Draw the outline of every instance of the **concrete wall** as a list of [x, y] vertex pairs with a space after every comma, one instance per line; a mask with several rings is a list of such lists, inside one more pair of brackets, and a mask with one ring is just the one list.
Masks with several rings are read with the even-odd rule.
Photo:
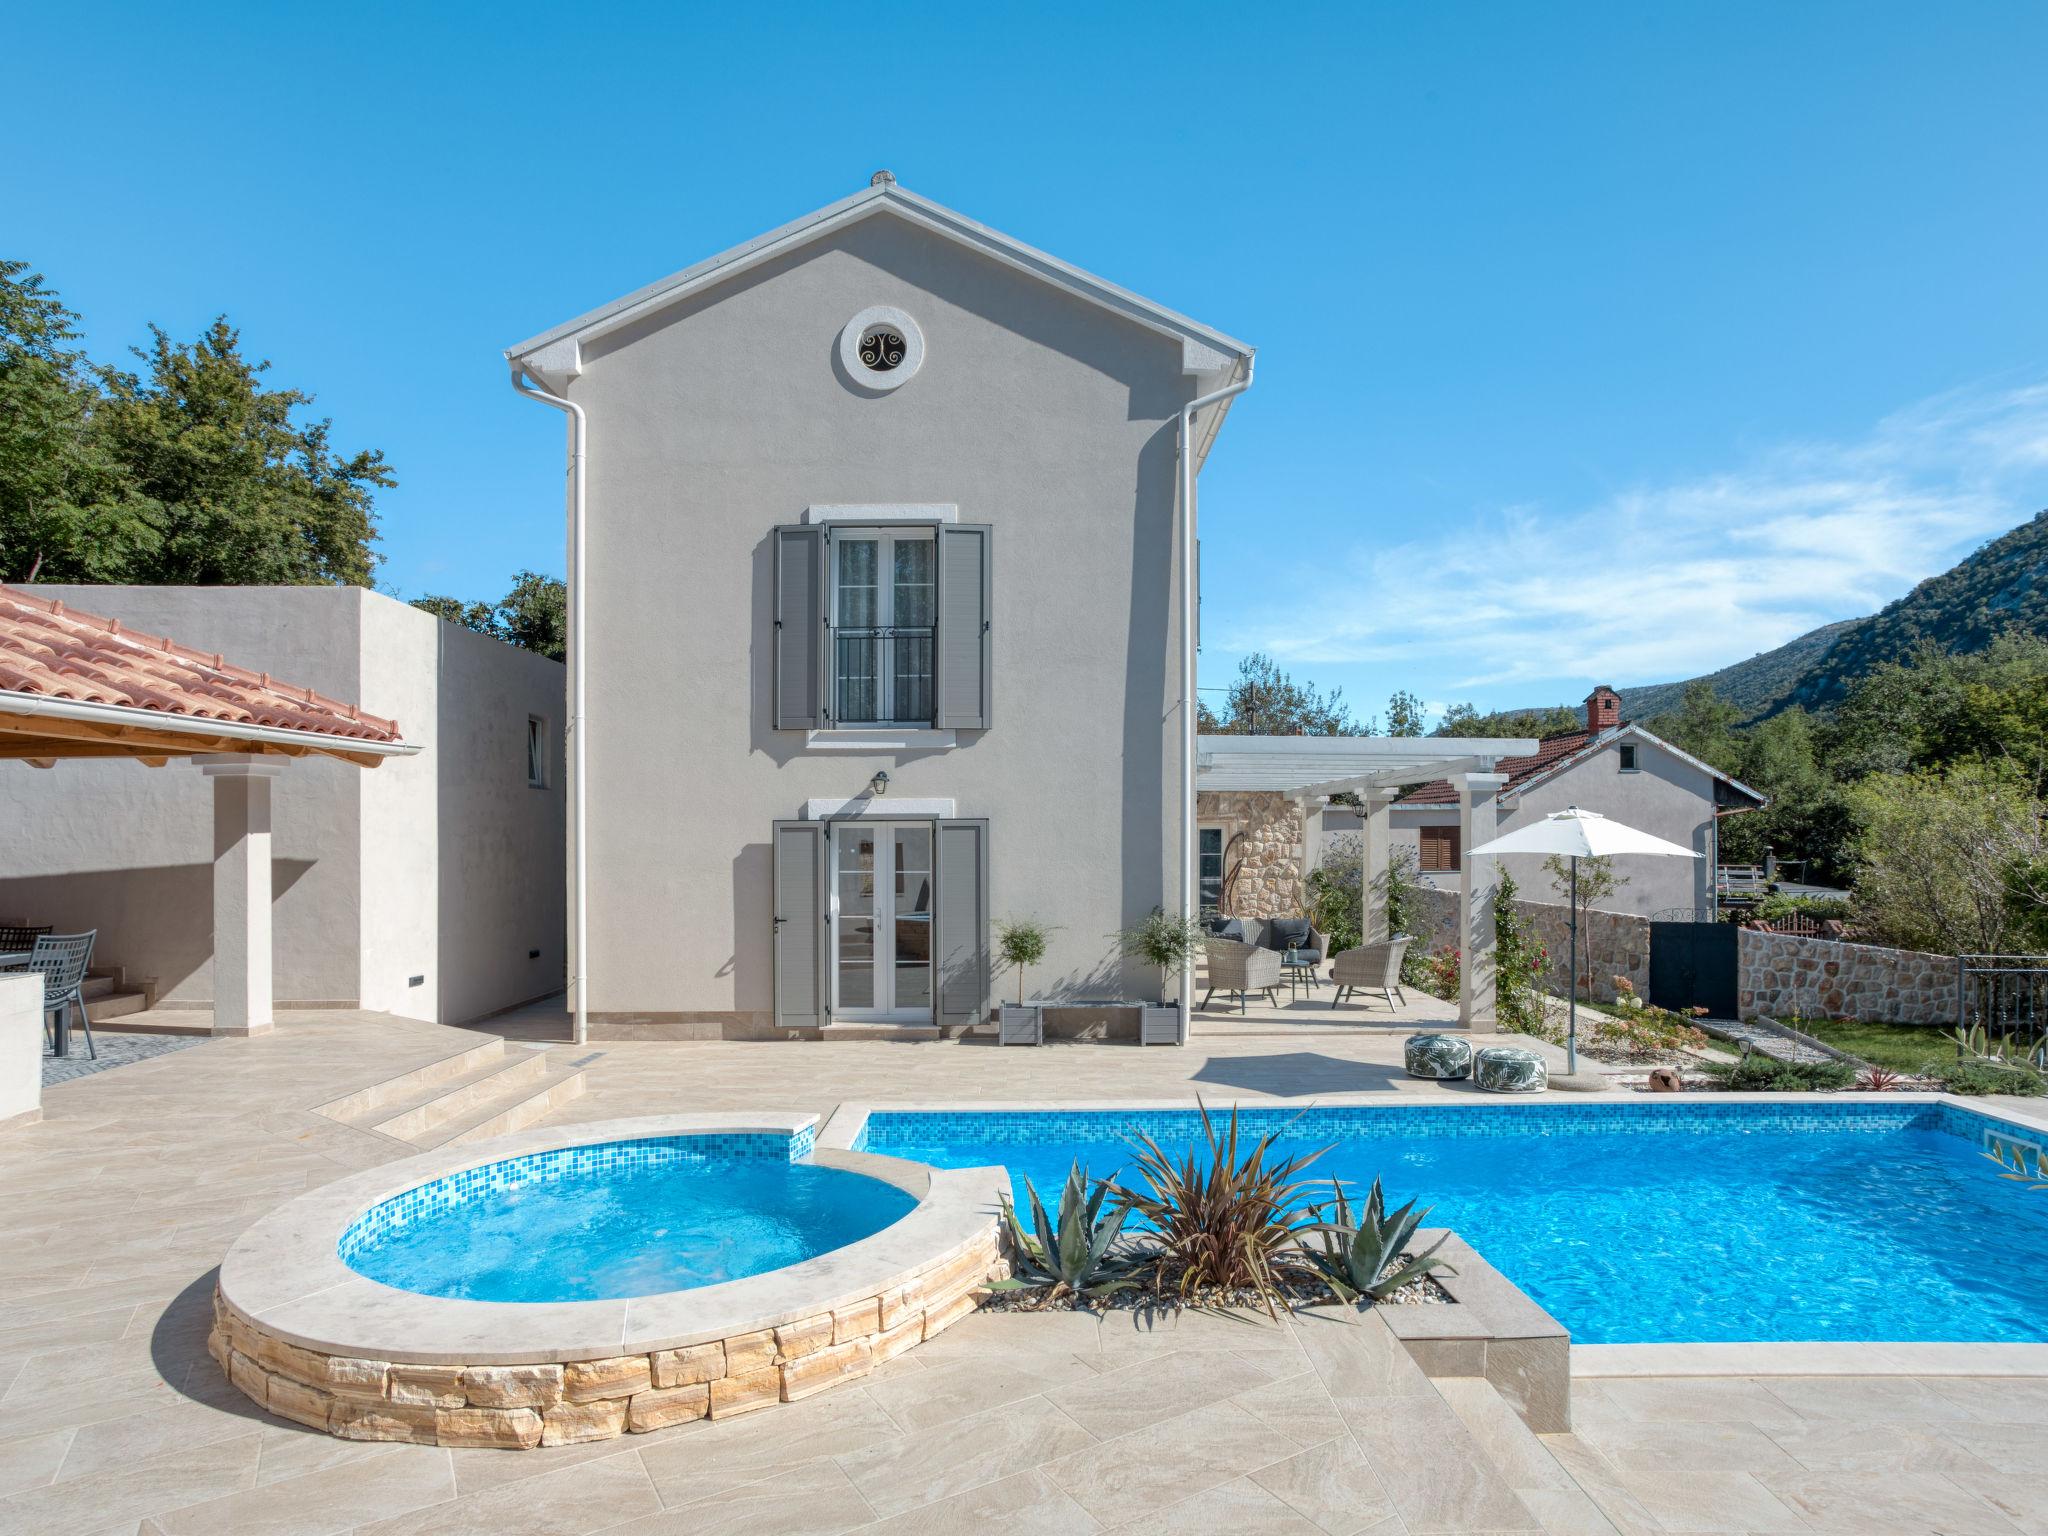
[[0, 974], [0, 1132], [41, 1120], [40, 1100], [43, 1046], [43, 978], [38, 974]]
[[[1058, 925], [1033, 986], [1045, 992], [1157, 994], [1156, 974], [1123, 964], [1110, 935], [1165, 900], [1177, 880], [1173, 413], [1192, 392], [1177, 344], [885, 214], [653, 316], [590, 347], [569, 393], [589, 410], [590, 1006], [600, 1016], [765, 1025], [772, 1007], [770, 823], [800, 815], [807, 799], [853, 797], [883, 768], [893, 797], [951, 797], [961, 816], [989, 816], [991, 912]], [[772, 530], [816, 504], [956, 503], [961, 521], [993, 525], [993, 726], [940, 751], [821, 753], [771, 724]], [[873, 304], [900, 306], [922, 327], [928, 354], [919, 374], [888, 394], [866, 393], [841, 374], [836, 341], [850, 317]]]
[[[1622, 856], [1612, 861], [1616, 872], [1628, 882], [1600, 903], [1601, 909], [1647, 917], [1705, 909], [1711, 904], [1713, 789], [1711, 775], [1645, 743], [1638, 743], [1638, 770], [1623, 773], [1612, 742], [1585, 760], [1517, 796], [1500, 818], [1500, 833], [1518, 829], [1573, 804], [1692, 849], [1701, 857]], [[1391, 813], [1392, 843], [1417, 854], [1421, 826], [1458, 824], [1455, 806], [1395, 806]], [[1498, 862], [1514, 879], [1523, 897], [1541, 903], [1564, 901], [1540, 855], [1504, 855]], [[1420, 876], [1424, 882], [1450, 891], [1458, 887], [1457, 871], [1427, 871]]]
[[[367, 770], [324, 758], [294, 760], [274, 785], [273, 880], [274, 965], [277, 1006], [367, 1006], [430, 1020], [459, 1021], [560, 988], [563, 973], [562, 790], [526, 790], [524, 732], [528, 712], [550, 715], [558, 754], [564, 673], [560, 665], [453, 627], [380, 594], [352, 588], [177, 588], [38, 586], [38, 594], [160, 634], [398, 720], [402, 734], [426, 750]], [[133, 762], [62, 761], [51, 771], [0, 761], [0, 812], [15, 830], [0, 878], [0, 919], [99, 929], [95, 966], [124, 968], [132, 986], [153, 979], [163, 1004], [199, 1008], [211, 1005], [212, 785], [184, 762], [149, 770]]]

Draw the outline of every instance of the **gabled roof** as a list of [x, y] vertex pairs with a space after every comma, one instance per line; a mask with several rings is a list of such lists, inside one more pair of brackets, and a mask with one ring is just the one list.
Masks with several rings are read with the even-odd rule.
[[1182, 342], [1184, 373], [1219, 377], [1242, 374], [1254, 350], [1242, 342], [960, 214], [878, 175], [876, 182], [861, 191], [505, 349], [507, 360], [559, 381], [581, 372], [581, 345], [760, 264], [880, 214], [895, 216], [1071, 293], [1139, 325]]
[[[1535, 754], [1501, 759], [1496, 770], [1508, 776], [1499, 793], [1505, 799], [1563, 773], [1623, 736], [1666, 753], [1712, 777], [1759, 808], [1768, 803], [1767, 798], [1718, 769], [1630, 721], [1597, 732], [1581, 728], [1540, 738]], [[1447, 781], [1439, 780], [1416, 787], [1397, 802], [1403, 806], [1456, 805], [1456, 792]]]
[[10, 739], [28, 734], [24, 719], [63, 719], [92, 728], [59, 733], [78, 737], [82, 747], [96, 740], [112, 744], [120, 727], [176, 737], [191, 750], [218, 752], [293, 748], [369, 758], [417, 751], [401, 741], [397, 722], [229, 663], [227, 659], [11, 588], [0, 586], [0, 756], [13, 756]]

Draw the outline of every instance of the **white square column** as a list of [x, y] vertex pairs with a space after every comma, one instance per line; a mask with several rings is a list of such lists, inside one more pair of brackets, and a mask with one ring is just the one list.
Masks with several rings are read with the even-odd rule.
[[212, 1032], [216, 1035], [253, 1035], [273, 1029], [273, 938], [272, 933], [271, 780], [283, 770], [283, 759], [258, 755], [202, 755], [192, 759], [214, 784], [213, 882], [213, 972], [215, 997]]
[[1359, 791], [1361, 835], [1361, 942], [1369, 944], [1389, 938], [1386, 904], [1386, 883], [1391, 861], [1391, 807], [1400, 792], [1396, 788], [1373, 787]]
[[1497, 833], [1497, 795], [1508, 776], [1495, 773], [1467, 773], [1451, 778], [1458, 795], [1460, 838], [1459, 946], [1461, 954], [1459, 1028], [1489, 1032], [1496, 1028], [1495, 964], [1495, 903], [1498, 885], [1497, 862], [1490, 856], [1475, 859], [1468, 850], [1492, 840]]

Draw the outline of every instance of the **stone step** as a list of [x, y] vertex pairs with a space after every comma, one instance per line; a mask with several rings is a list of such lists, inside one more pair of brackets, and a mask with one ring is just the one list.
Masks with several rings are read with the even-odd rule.
[[510, 1133], [535, 1124], [565, 1104], [583, 1095], [586, 1077], [581, 1067], [565, 1066], [551, 1072], [531, 1085], [531, 1090], [509, 1102], [496, 1102], [474, 1112], [468, 1119], [445, 1123], [420, 1137], [411, 1138], [411, 1144], [422, 1149], [470, 1143]]
[[1432, 1384], [1467, 1432], [1473, 1445], [1548, 1532], [1562, 1530], [1608, 1536], [1617, 1529], [1556, 1456], [1544, 1439], [1535, 1433], [1491, 1383], [1483, 1377], [1433, 1377]]
[[501, 1105], [516, 1099], [548, 1076], [550, 1065], [547, 1047], [522, 1050], [507, 1048], [503, 1054], [489, 1059], [467, 1074], [431, 1085], [412, 1101], [380, 1108], [352, 1123], [396, 1139], [416, 1142], [443, 1126], [465, 1120], [487, 1106]]
[[314, 1112], [351, 1125], [374, 1115], [376, 1111], [405, 1105], [431, 1095], [429, 1091], [471, 1074], [502, 1058], [508, 1049], [504, 1041], [496, 1037], [485, 1037], [482, 1043], [410, 1071], [354, 1091], [316, 1107]]
[[935, 1025], [923, 1025], [858, 1022], [829, 1023], [820, 1029], [821, 1039], [831, 1041], [881, 1041], [916, 1042], [937, 1040], [942, 1037], [942, 1030]]
[[118, 991], [107, 990], [97, 993], [85, 991], [87, 1017], [95, 1026], [145, 1011], [150, 1004], [146, 993], [138, 991]]

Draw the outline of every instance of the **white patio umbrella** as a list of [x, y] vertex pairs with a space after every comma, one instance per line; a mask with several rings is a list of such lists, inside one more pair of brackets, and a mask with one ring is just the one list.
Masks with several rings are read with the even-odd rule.
[[1559, 854], [1570, 859], [1570, 968], [1568, 976], [1568, 1071], [1576, 1074], [1576, 999], [1578, 939], [1578, 859], [1634, 854], [1700, 858], [1698, 852], [1573, 805], [1520, 829], [1502, 835], [1468, 851], [1468, 856], [1491, 856], [1513, 853]]

